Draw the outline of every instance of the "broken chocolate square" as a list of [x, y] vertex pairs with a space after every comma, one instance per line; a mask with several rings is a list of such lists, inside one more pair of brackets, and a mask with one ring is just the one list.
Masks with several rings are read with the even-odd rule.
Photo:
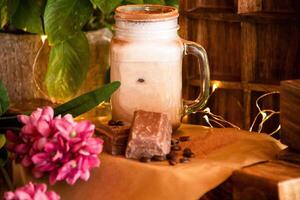
[[172, 130], [172, 126], [166, 114], [153, 112], [149, 112], [140, 110], [134, 113], [134, 117], [131, 130], [127, 147], [126, 152], [126, 158], [139, 159], [142, 157], [146, 157], [151, 158], [154, 156], [164, 156], [170, 152]]
[[130, 130], [130, 125], [125, 123], [121, 125], [120, 124], [112, 125], [97, 125], [96, 130], [104, 141], [104, 150], [108, 153], [112, 154], [113, 155], [124, 155], [125, 153], [126, 148]]

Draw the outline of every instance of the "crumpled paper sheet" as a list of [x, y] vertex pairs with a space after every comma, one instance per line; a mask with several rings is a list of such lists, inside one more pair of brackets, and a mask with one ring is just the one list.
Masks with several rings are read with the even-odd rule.
[[[252, 133], [235, 129], [216, 129], [193, 125], [183, 125], [175, 136], [187, 135], [191, 136], [192, 141], [181, 143], [183, 148], [189, 146], [196, 155], [189, 163], [179, 164], [175, 166], [171, 166], [166, 162], [161, 162], [141, 163], [137, 161], [125, 159], [124, 157], [116, 157], [103, 153], [101, 155], [101, 167], [92, 170], [91, 177], [88, 182], [78, 181], [75, 185], [71, 186], [64, 183], [58, 183], [51, 188], [59, 193], [63, 200], [84, 200], [82, 199], [94, 200], [98, 199], [105, 200], [154, 200], [159, 199], [165, 200], [169, 199], [176, 200], [192, 200], [197, 199], [210, 190], [214, 188], [230, 177], [233, 171], [244, 166], [267, 160], [274, 159], [276, 154], [285, 147], [276, 140], [264, 134]], [[20, 184], [32, 180], [37, 182], [17, 164], [15, 171], [15, 181]], [[47, 182], [48, 178], [42, 181]]]

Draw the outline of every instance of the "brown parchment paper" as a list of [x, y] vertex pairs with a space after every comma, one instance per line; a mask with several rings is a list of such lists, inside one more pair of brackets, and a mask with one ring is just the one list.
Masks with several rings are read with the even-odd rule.
[[[116, 157], [103, 153], [100, 155], [101, 161], [101, 167], [92, 170], [91, 177], [88, 182], [78, 181], [75, 185], [71, 186], [64, 183], [59, 183], [51, 188], [60, 194], [63, 200], [116, 200], [163, 200], [168, 199], [177, 200], [192, 200], [197, 199], [207, 192], [223, 182], [232, 174], [233, 170], [258, 162], [273, 159], [278, 152], [285, 146], [265, 134], [251, 133], [234, 129], [216, 129], [193, 125], [183, 125], [174, 136], [189, 135], [193, 139], [189, 142], [181, 143], [183, 147], [188, 146], [196, 153], [196, 156], [191, 162], [174, 166], [169, 166], [167, 162], [163, 162], [141, 163], [137, 161], [126, 159], [122, 157]], [[14, 179], [18, 185], [31, 180], [36, 181], [42, 180], [36, 180], [20, 166], [16, 164], [15, 168]], [[41, 181], [47, 182], [47, 178]]]

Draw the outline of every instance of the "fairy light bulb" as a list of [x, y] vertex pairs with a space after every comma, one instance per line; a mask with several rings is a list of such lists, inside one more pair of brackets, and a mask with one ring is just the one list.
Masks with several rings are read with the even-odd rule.
[[44, 42], [45, 44], [46, 38], [47, 40], [47, 35], [42, 35], [40, 36], [43, 44]]
[[218, 82], [217, 82], [213, 84], [212, 87], [212, 93], [218, 88], [219, 88], [220, 83]]

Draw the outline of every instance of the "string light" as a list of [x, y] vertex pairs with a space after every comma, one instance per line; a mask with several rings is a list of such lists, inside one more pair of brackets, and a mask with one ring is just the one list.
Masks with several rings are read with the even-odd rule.
[[220, 83], [221, 82], [215, 82], [212, 86], [212, 90], [211, 94], [213, 94], [218, 87], [219, 89]]
[[36, 74], [36, 67], [37, 61], [46, 43], [47, 37], [47, 35], [41, 35], [40, 38], [42, 42], [42, 44], [37, 53], [34, 59], [33, 65], [32, 66], [33, 80], [35, 85], [38, 90], [44, 97], [49, 98], [49, 97], [41, 88], [39, 84], [36, 79], [35, 72]]
[[44, 44], [47, 38], [47, 35], [41, 35], [42, 44], [43, 42]]
[[[280, 94], [279, 91], [273, 91], [275, 92], [270, 92], [262, 95], [258, 98], [257, 99], [255, 104], [259, 112], [258, 113], [255, 117], [254, 120], [251, 125], [249, 131], [252, 132], [253, 130], [254, 125], [256, 124], [259, 116], [261, 116], [261, 121], [258, 125], [258, 130], [255, 132], [261, 133], [261, 132], [266, 121], [270, 119], [271, 117], [275, 115], [279, 115], [280, 113], [280, 111], [275, 111], [271, 109], [262, 109], [259, 104], [262, 99], [268, 96], [273, 95]], [[269, 134], [272, 135], [276, 133], [280, 130], [280, 123], [274, 132], [273, 130], [273, 132]]]
[[[276, 91], [275, 92], [271, 92], [264, 94], [258, 98], [257, 99], [255, 104], [259, 111], [257, 115], [255, 117], [250, 127], [249, 131], [253, 133], [253, 128], [258, 121], [259, 116], [261, 116], [261, 120], [258, 125], [258, 129], [256, 132], [260, 133], [263, 129], [264, 125], [269, 119], [275, 115], [279, 115], [280, 113], [279, 111], [275, 111], [271, 109], [262, 109], [260, 105], [260, 101], [261, 101], [266, 97], [271, 95], [280, 94], [278, 93], [280, 92]], [[218, 127], [223, 127], [221, 128], [228, 127], [228, 126], [233, 128], [240, 129], [238, 126], [224, 119], [222, 116], [214, 114], [211, 112], [209, 107], [204, 108], [206, 109], [200, 109], [195, 112], [204, 114], [203, 118], [208, 125], [213, 128], [214, 126], [211, 124], [213, 123], [218, 125]], [[215, 91], [220, 87], [221, 83], [221, 82], [217, 81], [213, 83], [211, 93], [209, 97], [210, 98]], [[277, 128], [273, 132], [269, 133], [269, 135], [273, 135], [279, 131], [280, 131], [281, 125], [280, 127], [280, 123]]]

